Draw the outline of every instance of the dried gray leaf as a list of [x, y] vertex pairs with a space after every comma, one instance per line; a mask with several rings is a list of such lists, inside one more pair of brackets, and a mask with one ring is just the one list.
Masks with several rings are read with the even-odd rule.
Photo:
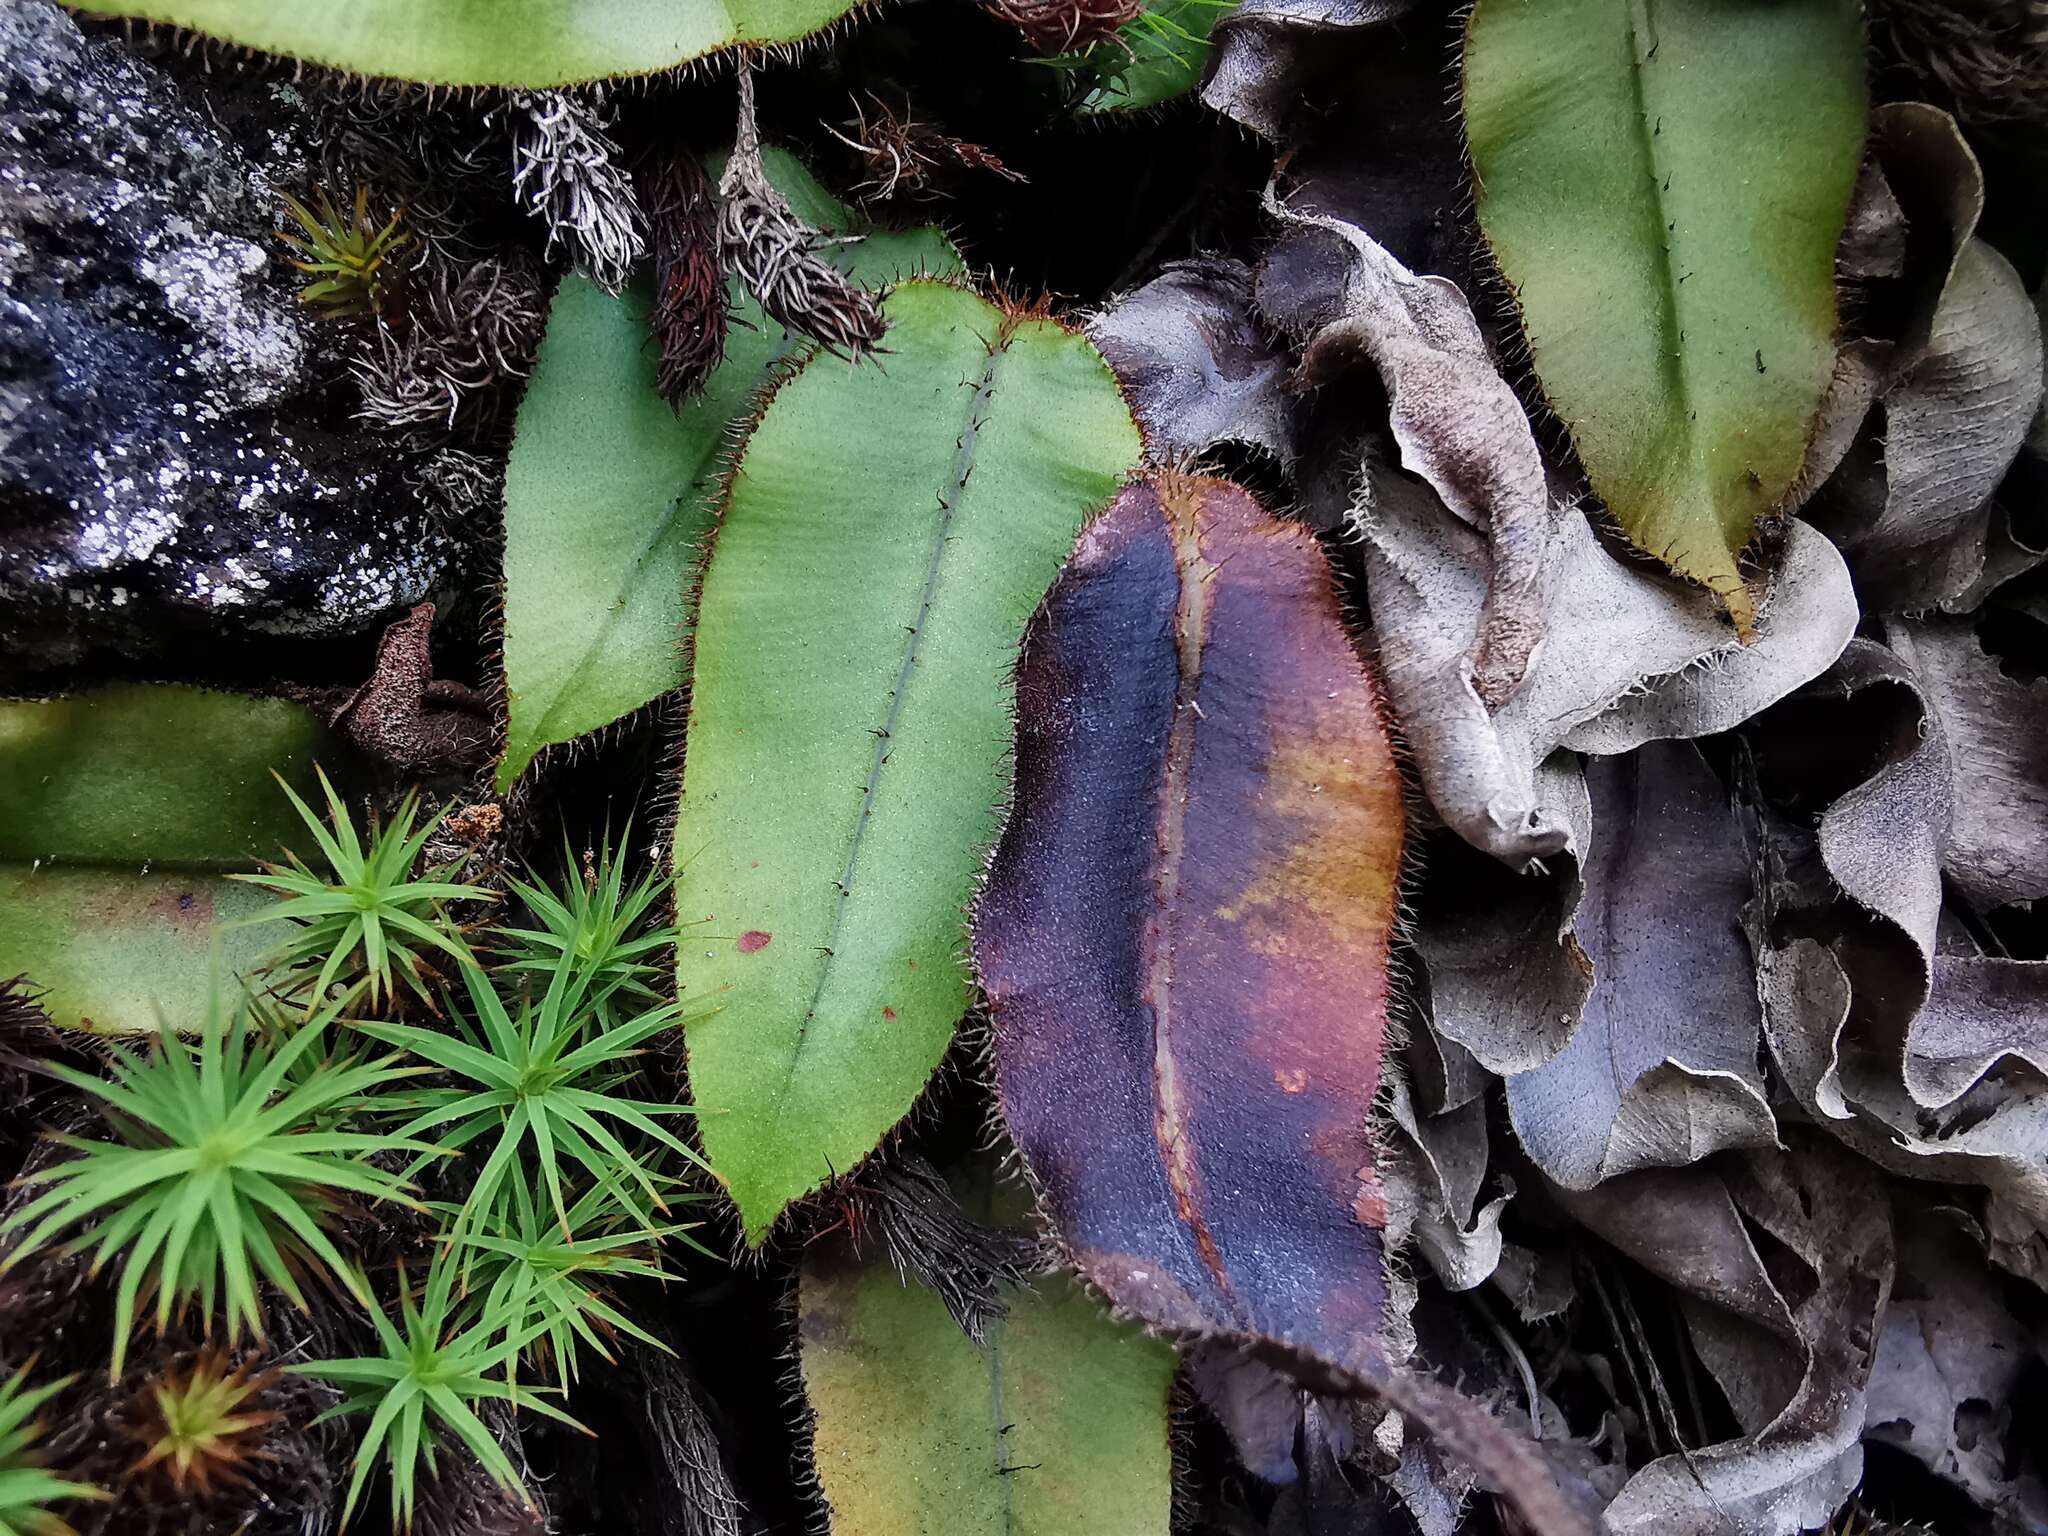
[[1294, 1379], [1226, 1340], [1195, 1341], [1182, 1351], [1182, 1369], [1195, 1394], [1223, 1428], [1246, 1469], [1269, 1484], [1288, 1485], [1298, 1478], [1294, 1447], [1309, 1397]]
[[[1289, 209], [1331, 216], [1364, 231], [1410, 270], [1448, 276], [1470, 292], [1476, 242], [1469, 223], [1469, 181], [1460, 119], [1445, 107], [1442, 61], [1456, 41], [1456, 19], [1442, 14], [1319, 40], [1310, 46], [1321, 67], [1296, 109], [1274, 177]], [[1258, 301], [1261, 313], [1284, 329], [1303, 336], [1337, 312], [1346, 263], [1343, 242], [1314, 229], [1282, 229], [1259, 264]]]
[[1624, 1175], [1580, 1192], [1557, 1186], [1551, 1192], [1573, 1220], [1669, 1283], [1680, 1295], [1745, 1321], [1762, 1332], [1788, 1341], [1797, 1336], [1791, 1309], [1772, 1281], [1718, 1165], [1712, 1168], [1652, 1169]]
[[[2025, 451], [2036, 460], [2048, 461], [2048, 397], [2044, 399], [2030, 426], [2025, 443]], [[2034, 297], [2037, 320], [2044, 334], [2048, 336], [2048, 278], [2044, 278]]]
[[1389, 1085], [1386, 1108], [1399, 1132], [1395, 1152], [1381, 1168], [1388, 1209], [1387, 1231], [1391, 1248], [1411, 1246], [1420, 1252], [1449, 1291], [1464, 1291], [1486, 1282], [1498, 1264], [1503, 1244], [1498, 1226], [1510, 1198], [1505, 1192], [1479, 1208], [1478, 1200], [1487, 1172], [1489, 1152], [1485, 1100], [1476, 1097], [1458, 1107], [1437, 1115], [1419, 1116], [1406, 1079], [1395, 1073]]
[[1905, 1070], [1908, 1089], [1917, 1103], [1934, 1109], [1952, 1105], [1996, 1069], [2022, 1065], [2031, 1069], [2032, 1083], [2011, 1085], [2021, 1091], [2048, 1090], [2048, 961], [2021, 961], [2001, 957], [1938, 955], [1933, 960], [1929, 996], [1909, 1034]]
[[[1913, 1145], [1929, 1138], [1920, 1111], [1940, 1109], [1974, 1123], [1964, 1097], [2005, 1060], [2028, 1061], [2037, 1074], [2005, 1088], [1997, 1114], [2013, 1113], [2025, 1099], [2048, 1099], [2038, 1071], [2048, 1059], [2048, 963], [1938, 954], [1945, 868], [1959, 888], [1986, 897], [2010, 890], [2014, 871], [2036, 866], [2043, 809], [2026, 785], [2040, 718], [2021, 704], [2033, 691], [2004, 677], [1965, 625], [1894, 623], [1898, 653], [1866, 640], [1854, 641], [1834, 668], [1803, 692], [1803, 699], [1875, 697], [1893, 707], [1870, 717], [1877, 766], [1828, 804], [1819, 818], [1817, 848], [1828, 879], [1885, 924], [1837, 956], [1857, 1004], [1861, 1035], [1843, 1041], [1832, 986], [1807, 960], [1781, 977], [1764, 976], [1767, 1010], [1776, 986], [1780, 1010], [1814, 1015], [1787, 1029], [1792, 1083], [1807, 1083], [1829, 1120], [1848, 1120], [1852, 1102]], [[1799, 698], [1765, 723], [1764, 750], [1794, 765], [1812, 748], [1809, 733], [1795, 728]], [[2031, 1109], [2006, 1128], [2031, 1145]], [[1959, 1137], [1948, 1134], [1939, 1144], [1960, 1153]], [[1968, 734], [1951, 738], [1951, 719]], [[1990, 1121], [1962, 1133], [1979, 1137]], [[1832, 733], [1824, 720], [1810, 729]]]
[[1274, 140], [1282, 136], [1289, 112], [1300, 101], [1302, 82], [1327, 62], [1327, 53], [1347, 35], [1383, 25], [1411, 11], [1415, 0], [1247, 0], [1217, 22], [1212, 39], [1210, 62], [1201, 95], [1205, 105]]
[[[1414, 1031], [1403, 1048], [1403, 1058], [1417, 1111], [1434, 1117], [1462, 1107], [1484, 1094], [1494, 1078], [1467, 1049], [1427, 1027]], [[1427, 974], [1415, 978], [1424, 996], [1424, 1014], [1427, 1018]]]
[[[2012, 574], [2021, 545], [1992, 539], [1992, 494], [2016, 456], [2042, 402], [2042, 327], [2034, 306], [2008, 262], [1973, 233], [1983, 208], [1983, 181], [1975, 157], [1947, 114], [1909, 102], [1881, 107], [1873, 117], [1873, 149], [1920, 248], [1945, 256], [1946, 264], [1907, 274], [1913, 291], [1900, 332], [1876, 350], [1858, 338], [1847, 348], [1815, 448], [1842, 463], [1814, 500], [1808, 515], [1834, 538], [1852, 564], [1866, 609], [1892, 611], [1964, 605], [1980, 594], [1990, 559]], [[1840, 442], [1851, 399], [1874, 390], [1876, 402], [1851, 443]], [[1861, 363], [1880, 357], [1883, 363], [1860, 375]]]
[[1585, 769], [1592, 804], [1592, 843], [1582, 856], [1583, 894], [1575, 920], [1578, 947], [1593, 966], [1593, 984], [1579, 1026], [1561, 1052], [1543, 1065], [1507, 1078], [1509, 1112], [1524, 1147], [1550, 1179], [1576, 1189], [1643, 1167], [1685, 1166], [1727, 1148], [1775, 1145], [1776, 1129], [1758, 1066], [1761, 1024], [1752, 959], [1740, 917], [1750, 892], [1751, 866], [1721, 784], [1689, 742], [1652, 742], [1629, 755], [1589, 760]]
[[1903, 1176], [1984, 1190], [1982, 1225], [1992, 1261], [2039, 1286], [2048, 1286], [2048, 1093], [2035, 1091], [2001, 1095], [1988, 1106], [1974, 1107], [1960, 1125], [1929, 1121], [1897, 1080], [1898, 1071], [1863, 1071], [1845, 1044], [1854, 1001], [1849, 976], [1835, 953], [1813, 938], [1800, 938], [1764, 956], [1759, 973], [1766, 1037], [1786, 1090], [1830, 1134], [1875, 1165]]
[[[1783, 1407], [1746, 1437], [1659, 1459], [1637, 1473], [1607, 1510], [1607, 1527], [1615, 1533], [1654, 1532], [1659, 1536], [1791, 1536], [1827, 1523], [1861, 1479], [1865, 1393], [1894, 1266], [1891, 1224], [1882, 1184], [1873, 1170], [1812, 1133], [1794, 1133], [1785, 1152], [1749, 1152], [1729, 1167], [1728, 1193], [1745, 1218], [1798, 1257], [1816, 1282], [1789, 1307], [1797, 1343], [1797, 1381]], [[1687, 1309], [1703, 1357], [1738, 1410], [1759, 1410], [1765, 1394], [1749, 1390], [1743, 1378], [1753, 1372], [1760, 1386], [1787, 1378], [1784, 1343], [1744, 1321], [1718, 1336], [1700, 1308]]]
[[1854, 564], [1866, 607], [1884, 612], [1946, 606], [1970, 592], [1982, 576], [1988, 553], [1992, 494], [2014, 460], [2043, 396], [2041, 327], [2019, 278], [2004, 257], [1980, 240], [1972, 239], [1956, 259], [1927, 347], [1901, 371], [1882, 401], [1883, 502], [1855, 499], [1847, 516], [1832, 510], [1826, 523]]
[[[1847, 703], [1875, 695], [1880, 705], [1889, 702], [1895, 712], [1874, 743], [1884, 751], [1875, 770], [1835, 799], [1822, 813], [1818, 829], [1819, 851], [1829, 876], [1854, 902], [1883, 919], [1913, 949], [1917, 978], [1902, 963], [1883, 989], [1888, 1026], [1901, 1036], [1923, 1002], [1941, 905], [1940, 851], [1947, 833], [1952, 796], [1947, 746], [1938, 719], [1928, 710], [1913, 671], [1884, 646], [1862, 639], [1851, 642], [1838, 661], [1770, 722], [1789, 727], [1809, 701], [1833, 698]], [[1787, 742], [1781, 754], [1792, 762], [1813, 744], [1803, 736]]]
[[1487, 537], [1486, 592], [1459, 683], [1491, 711], [1498, 711], [1517, 691], [1544, 644], [1558, 571], [1555, 554], [1565, 513], [1553, 504], [1529, 422], [1513, 390], [1498, 374], [1467, 299], [1454, 283], [1439, 277], [1417, 276], [1363, 231], [1334, 216], [1291, 211], [1268, 196], [1268, 210], [1287, 228], [1320, 230], [1341, 242], [1348, 252], [1339, 312], [1306, 339], [1300, 371], [1305, 384], [1328, 383], [1369, 360], [1391, 396], [1390, 425], [1405, 467], [1425, 480], [1454, 514]]
[[1939, 717], [1949, 753], [1954, 800], [1942, 854], [1942, 867], [1961, 892], [1982, 910], [2048, 895], [2048, 730], [2048, 681], [2020, 682], [2006, 675], [1967, 622], [1897, 620], [1887, 628], [1897, 656], [1912, 669], [1927, 702]]
[[1562, 641], [1537, 657], [1519, 693], [1491, 715], [1462, 676], [1488, 590], [1489, 555], [1484, 542], [1417, 481], [1383, 470], [1373, 475], [1360, 514], [1369, 591], [1386, 684], [1431, 803], [1463, 838], [1517, 868], [1566, 849], [1570, 828], [1536, 795], [1535, 766], [1559, 746], [1614, 755], [1651, 740], [1697, 736], [1729, 729], [1824, 671], [1852, 635], [1858, 615], [1846, 568], [1825, 537], [1792, 520], [1752, 645], [1741, 645], [1708, 593], [1610, 555], [1581, 514], [1565, 513], [1555, 549], [1560, 575], [1549, 627]]
[[[1349, 1426], [1312, 1402], [1301, 1416], [1303, 1475], [1279, 1491], [1268, 1520], [1258, 1529], [1284, 1536], [1412, 1536], [1412, 1526], [1378, 1478], [1348, 1460], [1338, 1446], [1349, 1443]], [[1422, 1536], [1451, 1536], [1450, 1531], [1425, 1526]]]
[[1531, 777], [1535, 824], [1560, 829], [1559, 852], [1521, 872], [1459, 845], [1435, 848], [1424, 866], [1427, 878], [1414, 929], [1417, 995], [1430, 1026], [1427, 1033], [1491, 1072], [1505, 1074], [1536, 1067], [1562, 1049], [1577, 1024], [1592, 983], [1592, 966], [1578, 946], [1573, 924], [1582, 892], [1577, 853], [1591, 842], [1591, 806], [1578, 757], [1562, 750], [1537, 765]]
[[1093, 318], [1087, 333], [1117, 374], [1145, 431], [1148, 461], [1169, 464], [1197, 455], [1216, 443], [1230, 441], [1263, 448], [1287, 467], [1295, 461], [1295, 445], [1288, 384], [1291, 361], [1253, 319], [1251, 269], [1232, 258], [1207, 257], [1167, 265], [1158, 275]]
[[1533, 1325], [1562, 1315], [1578, 1296], [1570, 1252], [1562, 1246], [1532, 1248], [1505, 1241], [1491, 1281], [1493, 1288], [1507, 1300], [1523, 1323]]
[[2008, 1306], [1999, 1284], [1978, 1256], [1977, 1238], [1952, 1210], [1917, 1208], [1900, 1211], [1898, 1271], [1871, 1378], [1864, 1440], [1896, 1446], [1969, 1494], [1979, 1507], [2014, 1524], [2040, 1529], [2048, 1525], [2048, 1494], [2014, 1411], [2014, 1395], [2034, 1353], [2033, 1339]]

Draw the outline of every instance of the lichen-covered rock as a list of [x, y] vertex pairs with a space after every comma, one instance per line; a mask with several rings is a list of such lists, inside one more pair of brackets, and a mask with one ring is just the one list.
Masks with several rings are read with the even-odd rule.
[[135, 653], [163, 650], [184, 632], [315, 634], [372, 627], [424, 598], [449, 553], [404, 461], [350, 417], [350, 401], [322, 385], [314, 329], [272, 235], [284, 190], [307, 193], [298, 97], [284, 85], [256, 85], [275, 130], [253, 136], [266, 150], [254, 159], [173, 82], [108, 38], [89, 37], [46, 0], [0, 0], [0, 657], [59, 663], [103, 646]]

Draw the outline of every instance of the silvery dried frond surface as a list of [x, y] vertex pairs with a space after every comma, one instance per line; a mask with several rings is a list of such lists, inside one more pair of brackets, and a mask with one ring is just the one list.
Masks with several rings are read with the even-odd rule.
[[610, 135], [611, 118], [602, 105], [564, 90], [517, 94], [512, 101], [513, 189], [522, 204], [546, 225], [548, 253], [565, 243], [595, 282], [608, 292], [617, 293], [646, 248], [646, 222], [630, 178], [620, 162], [618, 145]]
[[877, 348], [887, 327], [874, 297], [817, 254], [821, 236], [798, 218], [769, 180], [762, 166], [750, 71], [740, 73], [740, 104], [735, 146], [720, 183], [718, 233], [721, 257], [774, 320], [817, 341], [830, 351], [858, 360]]

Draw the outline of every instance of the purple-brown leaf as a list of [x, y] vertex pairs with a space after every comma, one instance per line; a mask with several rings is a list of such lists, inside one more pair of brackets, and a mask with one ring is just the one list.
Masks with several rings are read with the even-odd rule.
[[974, 953], [992, 1005], [1002, 1109], [1061, 1237], [1083, 1275], [1120, 1307], [1175, 1332], [1232, 1334], [1311, 1384], [1383, 1377], [1384, 1201], [1366, 1121], [1379, 1081], [1403, 829], [1402, 789], [1376, 686], [1352, 646], [1323, 554], [1307, 531], [1268, 516], [1246, 492], [1222, 481], [1162, 475], [1129, 487], [1089, 531], [1029, 631], [1018, 679], [1017, 803], [977, 914]]

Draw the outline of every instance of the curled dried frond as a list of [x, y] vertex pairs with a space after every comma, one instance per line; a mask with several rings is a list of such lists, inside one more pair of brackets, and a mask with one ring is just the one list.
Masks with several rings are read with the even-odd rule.
[[368, 212], [369, 189], [358, 185], [351, 214], [338, 210], [326, 192], [319, 193], [316, 209], [286, 194], [283, 201], [302, 234], [277, 231], [278, 238], [302, 255], [290, 264], [313, 279], [299, 292], [300, 301], [336, 317], [381, 312], [387, 298], [391, 256], [411, 238], [400, 230], [401, 213], [395, 209], [381, 228]]
[[672, 407], [698, 392], [723, 359], [728, 318], [725, 276], [719, 260], [718, 211], [706, 173], [697, 157], [679, 146], [651, 157], [643, 174], [657, 284], [652, 326], [660, 348], [658, 389]]
[[500, 141], [481, 110], [456, 98], [431, 101], [414, 89], [373, 89], [359, 83], [353, 88], [312, 78], [303, 88], [315, 106], [318, 167], [324, 184], [345, 186], [368, 181], [404, 205], [407, 225], [430, 247], [457, 244], [476, 255], [496, 245], [495, 233], [476, 228], [480, 214], [496, 217], [506, 202]]
[[855, 116], [846, 123], [847, 132], [827, 129], [862, 156], [866, 178], [853, 190], [863, 201], [884, 202], [896, 197], [925, 198], [946, 196], [948, 182], [961, 172], [986, 172], [1010, 181], [1026, 180], [984, 146], [955, 138], [916, 118], [907, 107], [899, 114], [871, 93], [871, 110], [855, 102]]
[[350, 365], [363, 399], [357, 416], [385, 428], [453, 430], [461, 420], [474, 427], [487, 427], [500, 400], [498, 385], [526, 374], [545, 322], [545, 305], [538, 277], [525, 262], [515, 258], [481, 260], [459, 268], [441, 259], [423, 264], [406, 325], [379, 326], [374, 346]]
[[609, 134], [610, 117], [600, 105], [564, 90], [515, 95], [513, 123], [514, 194], [547, 227], [547, 248], [551, 255], [558, 242], [568, 245], [594, 281], [608, 292], [617, 293], [646, 247], [646, 222], [630, 179], [620, 162], [618, 145]]
[[985, 8], [993, 15], [1015, 27], [1036, 52], [1048, 56], [1078, 52], [1109, 39], [1143, 12], [1142, 0], [985, 0]]
[[750, 69], [741, 67], [739, 113], [735, 144], [719, 188], [719, 248], [725, 265], [736, 274], [772, 319], [821, 343], [828, 351], [857, 360], [876, 350], [887, 327], [875, 297], [817, 255], [820, 236], [798, 218], [769, 181], [761, 161]]

